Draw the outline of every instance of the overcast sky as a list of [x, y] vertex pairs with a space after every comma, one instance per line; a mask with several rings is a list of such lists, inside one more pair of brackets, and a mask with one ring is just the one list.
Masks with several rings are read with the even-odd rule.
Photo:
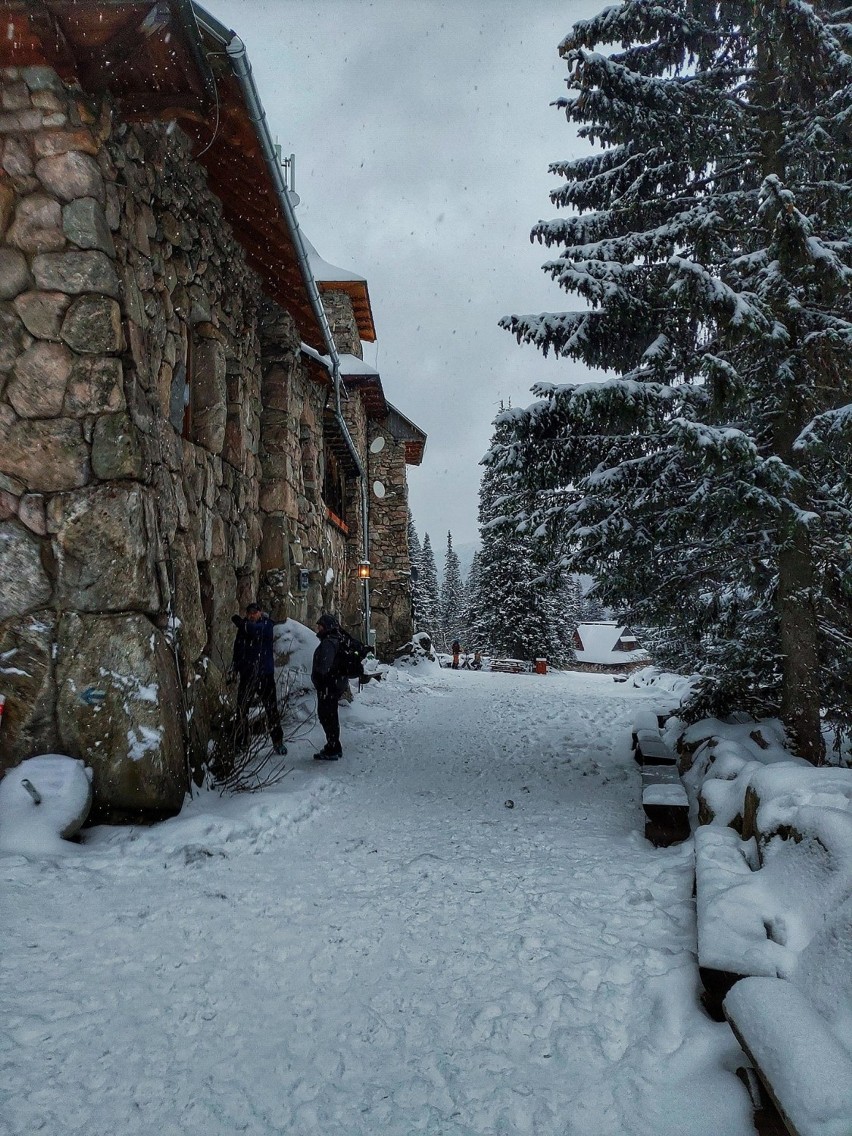
[[528, 240], [537, 219], [556, 215], [547, 193], [558, 181], [548, 173], [548, 163], [582, 151], [573, 128], [550, 103], [565, 91], [566, 68], [556, 49], [575, 21], [606, 7], [602, 0], [208, 0], [204, 5], [245, 40], [272, 132], [286, 153], [295, 152], [299, 222], [323, 259], [367, 277], [378, 338], [376, 345], [365, 344], [365, 359], [379, 369], [387, 398], [429, 434], [423, 466], [409, 470], [410, 502], [419, 535], [429, 532], [437, 552], [443, 548], [448, 528], [460, 546], [476, 541], [479, 467], [501, 399], [526, 406], [535, 381], [571, 382], [588, 376], [577, 364], [545, 358], [496, 326], [501, 316], [515, 312], [559, 311], [575, 305], [540, 269], [549, 252]]

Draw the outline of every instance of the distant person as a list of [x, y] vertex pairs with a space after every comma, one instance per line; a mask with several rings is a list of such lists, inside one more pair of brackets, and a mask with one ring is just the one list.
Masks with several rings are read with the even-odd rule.
[[348, 678], [340, 673], [338, 659], [343, 641], [339, 622], [333, 615], [325, 613], [319, 617], [316, 632], [320, 641], [314, 653], [311, 677], [317, 693], [317, 715], [326, 737], [326, 745], [314, 756], [314, 760], [337, 760], [342, 757], [338, 708], [338, 702], [348, 686]]
[[454, 640], [451, 646], [452, 655], [453, 657], [451, 665], [453, 669], [459, 669], [461, 646], [458, 640]]
[[275, 682], [273, 641], [274, 624], [256, 602], [247, 604], [245, 619], [235, 615], [231, 619], [237, 629], [230, 675], [240, 677], [237, 699], [239, 745], [243, 744], [249, 736], [249, 713], [251, 705], [258, 699], [263, 703], [269, 733], [276, 753], [286, 755]]
[[473, 658], [470, 664], [471, 668], [475, 670], [481, 670], [482, 666], [482, 660], [481, 653], [479, 650], [475, 650], [473, 656]]

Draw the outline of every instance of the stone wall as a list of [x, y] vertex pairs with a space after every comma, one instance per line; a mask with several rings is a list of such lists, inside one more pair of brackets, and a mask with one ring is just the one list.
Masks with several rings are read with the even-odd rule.
[[[405, 442], [396, 440], [379, 422], [371, 422], [367, 450], [367, 469], [370, 500], [371, 558], [373, 569], [371, 585], [372, 622], [376, 632], [377, 650], [382, 659], [395, 658], [396, 649], [410, 640], [413, 632], [411, 597], [410, 561], [408, 549], [408, 499]], [[379, 436], [384, 441], [383, 447], [375, 454], [371, 448]], [[374, 485], [378, 482], [384, 488], [384, 498], [376, 494]]]
[[[361, 525], [358, 479], [348, 480], [348, 536], [328, 520], [322, 491], [326, 450], [323, 429], [330, 384], [301, 355], [299, 333], [291, 316], [267, 300], [183, 135], [173, 124], [128, 125], [107, 102], [92, 102], [46, 67], [0, 71], [0, 692], [8, 698], [0, 738], [0, 771], [37, 752], [59, 751], [84, 759], [95, 769], [95, 816], [104, 819], [150, 818], [178, 811], [191, 774], [204, 760], [234, 641], [230, 616], [257, 594], [276, 619], [293, 617], [311, 626], [322, 610], [336, 611], [354, 632], [363, 624], [362, 590], [356, 579]], [[379, 508], [371, 500], [379, 651], [386, 654], [406, 638], [403, 607], [387, 591], [405, 572], [404, 469], [397, 444], [389, 442], [376, 467], [395, 491]], [[344, 293], [326, 296], [340, 350], [361, 355], [351, 300]], [[375, 429], [357, 393], [344, 403], [344, 414], [363, 461]]]
[[[276, 616], [312, 622], [323, 608], [344, 608], [351, 585], [344, 537], [326, 523], [322, 501], [322, 408], [327, 391], [302, 368], [297, 330], [290, 316], [269, 306], [180, 130], [165, 124], [127, 125], [106, 104], [91, 103], [45, 68], [2, 72], [0, 207], [0, 682], [8, 706], [0, 738], [0, 768], [51, 748], [85, 758], [95, 769], [96, 813], [109, 819], [167, 814], [181, 807], [191, 766], [202, 762], [234, 641], [230, 616], [259, 591]], [[309, 568], [309, 587], [298, 589], [301, 566]]]

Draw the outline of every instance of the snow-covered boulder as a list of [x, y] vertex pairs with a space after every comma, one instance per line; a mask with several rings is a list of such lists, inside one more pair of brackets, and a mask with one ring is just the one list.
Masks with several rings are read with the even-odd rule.
[[92, 771], [82, 761], [58, 754], [46, 754], [31, 758], [8, 770], [0, 783], [0, 851], [30, 853], [53, 853], [63, 851], [63, 840], [75, 835], [87, 819], [92, 803]]
[[314, 653], [319, 643], [319, 639], [315, 632], [305, 625], [293, 619], [288, 619], [275, 625], [274, 634], [274, 647], [276, 667], [287, 674], [287, 688], [294, 693], [312, 688], [310, 677]]
[[431, 663], [438, 663], [430, 635], [424, 632], [413, 634], [412, 640], [397, 649], [396, 656], [394, 660], [395, 665], [405, 665], [414, 666], [424, 662]]

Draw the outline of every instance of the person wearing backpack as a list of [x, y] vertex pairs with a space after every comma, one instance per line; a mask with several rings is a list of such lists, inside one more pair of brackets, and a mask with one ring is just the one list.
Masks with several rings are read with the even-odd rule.
[[343, 634], [337, 619], [333, 615], [325, 613], [319, 617], [316, 632], [320, 642], [314, 653], [311, 677], [317, 693], [317, 715], [326, 737], [326, 745], [314, 756], [314, 760], [338, 760], [342, 755], [338, 709], [338, 702], [348, 684], [348, 678], [341, 666], [344, 641]]

